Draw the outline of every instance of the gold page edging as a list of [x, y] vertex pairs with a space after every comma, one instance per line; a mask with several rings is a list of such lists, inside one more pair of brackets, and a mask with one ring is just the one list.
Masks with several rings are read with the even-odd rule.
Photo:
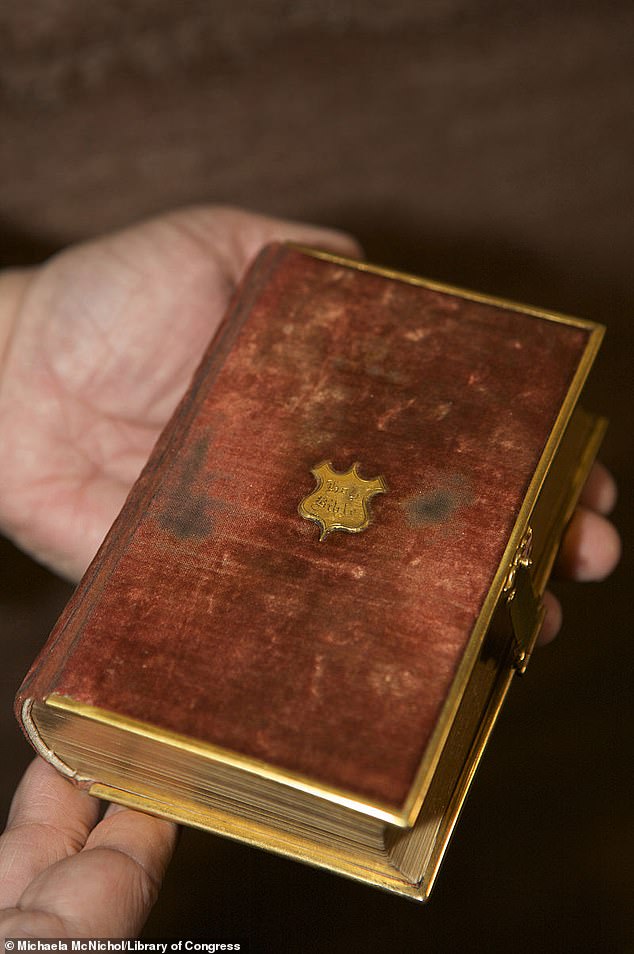
[[437, 838], [438, 849], [426, 874], [425, 897], [429, 896], [433, 887], [454, 829], [457, 823], [470, 788], [489, 741], [514, 676], [514, 670], [509, 670], [504, 676], [502, 684], [498, 689], [478, 735], [475, 740], [467, 760], [465, 773], [458, 781], [456, 788], [445, 815], [443, 824], [439, 830]]
[[[371, 884], [386, 891], [395, 892], [416, 901], [426, 901], [429, 891], [421, 885], [412, 884], [398, 877], [396, 871], [393, 877], [365, 864], [352, 861], [351, 856], [340, 850], [314, 846], [309, 840], [295, 836], [285, 839], [284, 834], [252, 820], [246, 822], [216, 810], [205, 815], [180, 802], [177, 807], [163, 802], [155, 796], [143, 793], [139, 794], [100, 783], [92, 783], [89, 794], [141, 811], [194, 827], [256, 847], [267, 849], [287, 858], [329, 871], [345, 875], [364, 884]], [[213, 818], [213, 828], [210, 828], [209, 820]]]
[[315, 797], [319, 798], [399, 827], [407, 827], [401, 813], [383, 804], [362, 799], [348, 792], [320, 785], [313, 780], [299, 774], [276, 769], [257, 759], [231, 752], [211, 743], [200, 742], [186, 736], [94, 706], [81, 702], [69, 697], [53, 693], [46, 698], [45, 704], [54, 709], [74, 714], [99, 723], [117, 728], [138, 736], [148, 738], [163, 744], [201, 756], [210, 760], [277, 783]]

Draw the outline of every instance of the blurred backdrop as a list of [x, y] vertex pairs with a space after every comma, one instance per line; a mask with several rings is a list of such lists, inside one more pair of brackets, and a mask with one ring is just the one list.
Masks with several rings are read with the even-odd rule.
[[[244, 6], [228, 0], [115, 0], [99, 5], [77, 0], [34, 0], [0, 7], [0, 262], [5, 265], [34, 263], [64, 245], [189, 202], [219, 202], [349, 229], [361, 239], [370, 260], [441, 280], [604, 322], [609, 332], [586, 402], [612, 420], [602, 456], [618, 477], [622, 491], [616, 518], [626, 543], [623, 564], [605, 585], [559, 586], [565, 609], [565, 626], [557, 643], [535, 656], [526, 679], [517, 682], [483, 761], [429, 905], [421, 906], [199, 832], [184, 832], [165, 888], [145, 935], [250, 939], [253, 951], [306, 952], [622, 952], [631, 951], [632, 765], [631, 607], [632, 369], [632, 122], [634, 9], [630, 3], [502, 2], [491, 0], [396, 0], [392, 5], [358, 0], [269, 0]], [[5, 542], [0, 545], [2, 810], [31, 754], [10, 716], [13, 692], [71, 590]]]

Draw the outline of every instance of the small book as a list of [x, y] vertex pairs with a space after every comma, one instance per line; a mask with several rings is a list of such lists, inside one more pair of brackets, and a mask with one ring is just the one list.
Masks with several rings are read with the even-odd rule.
[[17, 713], [34, 747], [66, 776], [100, 797], [231, 837], [418, 899], [426, 898], [490, 731], [514, 675], [525, 669], [542, 620], [541, 598], [563, 533], [603, 434], [604, 421], [579, 409], [578, 399], [604, 330], [596, 324], [524, 307], [292, 245], [274, 244], [262, 251], [243, 281], [214, 340], [112, 528], [19, 692]]

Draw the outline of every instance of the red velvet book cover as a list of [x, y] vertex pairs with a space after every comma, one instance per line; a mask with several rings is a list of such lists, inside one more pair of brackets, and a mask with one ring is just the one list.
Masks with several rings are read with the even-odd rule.
[[[20, 692], [23, 698], [59, 694], [256, 760], [339, 790], [398, 809], [405, 801], [508, 542], [529, 485], [588, 348], [592, 328], [496, 304], [284, 246], [271, 246], [258, 258], [124, 508]], [[312, 470], [325, 461], [341, 474], [356, 464], [361, 478], [381, 481], [368, 503], [369, 525], [358, 532], [324, 528], [298, 510], [318, 485]], [[342, 496], [359, 515], [358, 496]], [[335, 516], [338, 506], [323, 499], [321, 506]]]

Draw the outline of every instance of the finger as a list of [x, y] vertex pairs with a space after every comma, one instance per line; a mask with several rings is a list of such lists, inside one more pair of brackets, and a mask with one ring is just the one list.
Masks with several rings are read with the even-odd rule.
[[621, 545], [618, 533], [612, 524], [604, 517], [585, 507], [579, 506], [576, 511], [565, 535], [555, 569], [559, 574], [578, 581], [599, 581], [608, 576], [615, 568], [619, 560], [621, 552]]
[[162, 819], [118, 805], [110, 804], [102, 821], [91, 833], [86, 844], [86, 851], [107, 849], [123, 851], [140, 867], [146, 871], [151, 880], [159, 882], [163, 875], [176, 843], [177, 825]]
[[545, 610], [545, 615], [543, 624], [537, 640], [537, 646], [544, 646], [553, 640], [561, 628], [562, 620], [562, 611], [560, 602], [550, 591], [546, 591], [542, 598]]
[[604, 515], [610, 514], [616, 504], [617, 496], [617, 485], [611, 474], [601, 462], [597, 461], [593, 465], [580, 498], [580, 503], [586, 507]]
[[98, 802], [64, 778], [46, 762], [38, 758], [28, 768], [14, 796], [5, 832], [0, 837], [0, 909], [17, 904], [27, 885], [43, 871], [60, 860], [73, 855], [83, 847], [98, 816]]
[[241, 277], [247, 265], [266, 244], [277, 241], [303, 244], [346, 256], [361, 257], [362, 249], [357, 240], [346, 232], [320, 226], [265, 216], [230, 207], [204, 206], [179, 210], [167, 216], [165, 222], [182, 229], [208, 246], [218, 260], [223, 262], [225, 274], [234, 285]]
[[19, 908], [26, 913], [46, 913], [79, 935], [114, 936], [134, 936], [140, 931], [155, 901], [176, 841], [176, 825], [129, 809], [119, 809], [107, 813], [90, 835], [83, 850], [72, 858], [66, 858], [41, 875], [23, 894]]
[[15, 320], [19, 310], [20, 305], [30, 281], [31, 273], [26, 269], [7, 269], [0, 271], [0, 360], [4, 361], [5, 352], [9, 347]]

